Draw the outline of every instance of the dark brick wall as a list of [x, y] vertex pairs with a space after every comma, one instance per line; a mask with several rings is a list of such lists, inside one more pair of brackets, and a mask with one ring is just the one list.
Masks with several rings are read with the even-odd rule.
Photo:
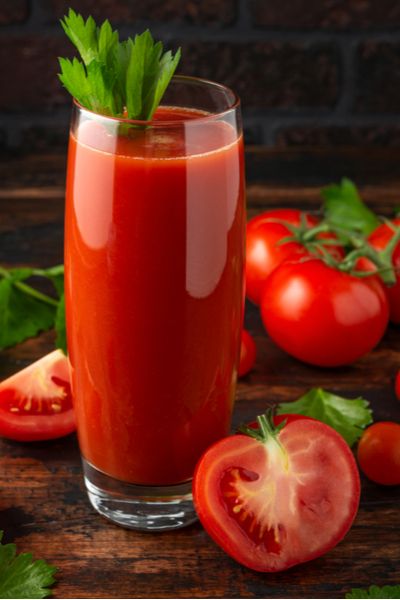
[[71, 6], [85, 15], [92, 14], [98, 21], [108, 17], [124, 36], [149, 28], [170, 47], [182, 46], [183, 56], [179, 71], [188, 74], [194, 74], [223, 82], [234, 88], [242, 98], [247, 143], [287, 146], [339, 145], [385, 145], [400, 146], [400, 0], [0, 0], [0, 148], [24, 147], [37, 151], [64, 144], [69, 121], [70, 99], [58, 82], [56, 75], [58, 68], [56, 57], [74, 53], [57, 21]]

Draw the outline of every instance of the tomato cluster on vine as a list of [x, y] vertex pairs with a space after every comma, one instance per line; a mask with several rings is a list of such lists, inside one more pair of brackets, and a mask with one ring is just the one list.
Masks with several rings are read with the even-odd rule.
[[336, 367], [350, 364], [367, 354], [381, 341], [390, 320], [400, 324], [400, 219], [387, 220], [378, 225], [368, 237], [331, 226], [328, 222], [296, 209], [276, 209], [266, 211], [250, 220], [247, 226], [246, 257], [246, 294], [248, 299], [259, 306], [263, 323], [269, 337], [288, 354], [306, 363], [321, 367]]

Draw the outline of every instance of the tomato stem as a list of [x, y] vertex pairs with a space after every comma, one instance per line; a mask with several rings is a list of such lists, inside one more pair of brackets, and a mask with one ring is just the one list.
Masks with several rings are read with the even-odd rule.
[[[388, 243], [384, 250], [378, 251], [373, 248], [369, 243], [364, 240], [362, 242], [357, 238], [351, 240], [355, 247], [337, 267], [341, 270], [356, 276], [366, 276], [377, 273], [386, 285], [390, 286], [396, 284], [396, 272], [392, 261], [393, 253], [400, 240], [400, 227], [397, 227], [391, 223], [390, 227], [394, 232], [394, 234]], [[356, 263], [359, 258], [366, 258], [372, 262], [378, 270], [366, 272], [357, 270]]]
[[0, 266], [0, 276], [7, 279], [10, 279], [13, 285], [18, 289], [24, 293], [36, 299], [54, 307], [58, 307], [58, 301], [45, 294], [44, 294], [25, 283], [21, 281], [14, 280], [12, 276], [7, 269]]
[[276, 426], [273, 424], [273, 416], [274, 412], [272, 408], [267, 410], [264, 414], [257, 416], [257, 420], [258, 428], [254, 428], [243, 425], [238, 428], [238, 431], [255, 439], [256, 439], [262, 443], [265, 443], [270, 440], [273, 439], [279, 444], [277, 437], [282, 428], [286, 425], [286, 420]]
[[20, 281], [16, 281], [18, 282], [13, 282], [13, 285], [26, 294], [49, 305], [54, 307], [58, 307], [58, 301], [45, 294], [42, 293], [30, 286]]

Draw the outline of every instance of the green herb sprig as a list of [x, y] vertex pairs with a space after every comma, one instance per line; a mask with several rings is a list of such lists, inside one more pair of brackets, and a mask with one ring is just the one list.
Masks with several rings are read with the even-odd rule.
[[181, 54], [180, 49], [173, 55], [171, 51], [163, 52], [163, 45], [160, 41], [156, 43], [148, 29], [139, 35], [120, 42], [118, 31], [113, 31], [108, 19], [99, 27], [90, 15], [86, 21], [71, 9], [61, 22], [64, 31], [79, 53], [82, 60], [59, 58], [61, 70], [59, 77], [63, 85], [81, 105], [97, 113], [109, 116], [124, 117], [135, 120], [150, 121], [159, 104], [179, 62]]
[[320, 191], [323, 198], [323, 207], [325, 218], [332, 226], [340, 228], [348, 232], [360, 233], [366, 236], [370, 234], [380, 223], [378, 216], [366, 206], [361, 197], [354, 183], [349, 178], [342, 178], [340, 183], [327, 186]]
[[49, 596], [51, 593], [50, 587], [55, 583], [54, 574], [57, 569], [43, 560], [33, 560], [32, 554], [26, 553], [16, 554], [16, 544], [2, 544], [1, 541], [3, 534], [0, 530], [0, 598], [39, 599]]
[[[64, 312], [64, 269], [63, 264], [46, 269], [33, 268], [27, 267], [6, 269], [0, 265], [0, 350], [12, 346], [51, 328], [55, 326], [57, 334], [56, 345], [66, 353], [65, 317]], [[50, 281], [54, 288], [54, 295], [49, 295], [41, 291], [43, 281]]]
[[369, 406], [369, 402], [361, 397], [353, 399], [348, 399], [337, 395], [320, 388], [313, 388], [297, 400], [292, 402], [284, 403], [280, 403], [277, 408], [277, 414], [299, 414], [317, 419], [325, 423], [335, 429], [346, 441], [351, 447], [361, 437], [364, 428], [372, 422], [372, 412]]
[[353, 589], [348, 593], [346, 593], [345, 598], [349, 600], [362, 599], [396, 599], [400, 598], [400, 584], [398, 585], [385, 585], [381, 587], [376, 585], [372, 585], [367, 589], [363, 589], [357, 588]]

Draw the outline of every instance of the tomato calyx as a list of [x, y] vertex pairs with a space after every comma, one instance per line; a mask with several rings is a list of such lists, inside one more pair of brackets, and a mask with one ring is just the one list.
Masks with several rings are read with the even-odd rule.
[[[371, 246], [371, 244], [362, 237], [353, 233], [348, 239], [353, 248], [341, 263], [337, 267], [340, 271], [348, 272], [352, 275], [360, 278], [378, 274], [387, 287], [396, 284], [396, 269], [393, 264], [393, 254], [400, 240], [400, 227], [396, 225], [387, 219], [383, 219], [384, 223], [393, 231], [393, 235], [384, 249], [378, 250]], [[359, 264], [360, 259], [367, 259], [367, 268], [359, 268]]]
[[[280, 219], [270, 219], [271, 222], [281, 223], [290, 231], [291, 235], [285, 237], [278, 241], [276, 245], [281, 245], [288, 243], [296, 242], [303, 246], [310, 254], [319, 257], [327, 255], [335, 257], [335, 248], [330, 252], [327, 247], [337, 247], [341, 245], [336, 233], [325, 220], [312, 226], [310, 224], [305, 213], [300, 213], [300, 225], [292, 224]], [[337, 251], [337, 259], [342, 258], [341, 252]]]
[[249, 436], [263, 443], [269, 441], [271, 437], [275, 439], [286, 424], [286, 420], [275, 425], [273, 420], [274, 416], [274, 410], [270, 408], [263, 414], [257, 416], [256, 420], [257, 428], [244, 425], [239, 426], [238, 431], [239, 432]]
[[246, 425], [243, 425], [238, 428], [238, 431], [264, 444], [268, 444], [272, 442], [276, 444], [282, 452], [285, 452], [281, 444], [278, 439], [279, 432], [286, 426], [286, 419], [278, 424], [274, 424], [274, 413], [273, 409], [268, 409], [264, 414], [257, 416], [256, 422], [258, 426], [257, 428]]

